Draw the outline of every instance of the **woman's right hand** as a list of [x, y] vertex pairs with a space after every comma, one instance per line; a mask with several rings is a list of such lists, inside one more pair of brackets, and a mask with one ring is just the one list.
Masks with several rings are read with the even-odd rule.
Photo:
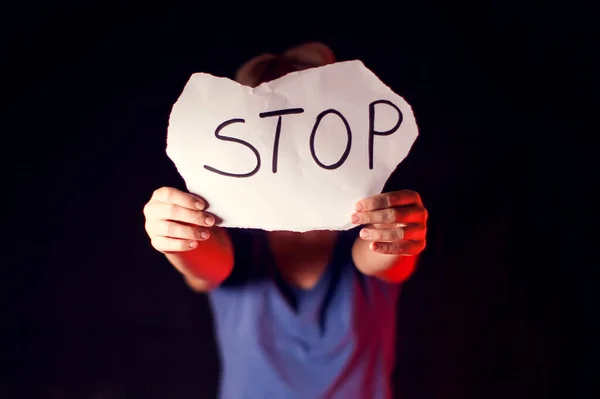
[[215, 217], [205, 211], [206, 203], [203, 199], [191, 194], [169, 187], [163, 187], [156, 190], [144, 208], [145, 222], [145, 228], [153, 247], [164, 254], [170, 254], [192, 250], [198, 247], [199, 241], [206, 241], [211, 235], [211, 228], [215, 223]]

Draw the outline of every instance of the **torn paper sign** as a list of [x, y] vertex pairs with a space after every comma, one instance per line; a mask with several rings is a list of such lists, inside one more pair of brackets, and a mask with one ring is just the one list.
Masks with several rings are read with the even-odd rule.
[[408, 103], [384, 84], [359, 61], [347, 61], [293, 73], [254, 88], [243, 86], [234, 81], [201, 73], [192, 76], [172, 109], [168, 130], [167, 153], [184, 179], [189, 191], [205, 199], [209, 205], [209, 211], [222, 220], [221, 226], [295, 231], [322, 230], [345, 230], [354, 226], [350, 222], [356, 201], [380, 193], [388, 177], [407, 155], [418, 134], [415, 118]]

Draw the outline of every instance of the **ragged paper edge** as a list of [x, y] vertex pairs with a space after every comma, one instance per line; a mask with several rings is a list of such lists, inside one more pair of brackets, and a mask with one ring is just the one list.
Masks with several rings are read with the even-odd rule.
[[[266, 87], [270, 92], [274, 92], [271, 87], [282, 81], [295, 78], [299, 74], [322, 69], [335, 67], [341, 64], [346, 64], [350, 65], [355, 64], [359, 65], [362, 72], [369, 74], [377, 80], [380, 85], [394, 95], [402, 99], [410, 111], [413, 122], [416, 128], [416, 135], [409, 148], [405, 157], [396, 166], [390, 173], [381, 186], [374, 195], [380, 194], [399, 166], [403, 162], [408, 158], [420, 134], [420, 130], [414, 110], [411, 104], [401, 95], [397, 93], [387, 84], [373, 71], [364, 64], [361, 60], [353, 59], [354, 60], [341, 61], [304, 70], [290, 72], [283, 76], [267, 82], [264, 82], [255, 87], [246, 86], [228, 77], [218, 76], [204, 72], [196, 72], [191, 75], [177, 99], [173, 104], [169, 117], [167, 132], [171, 125], [171, 117], [173, 108], [179, 101], [186, 89], [192, 82], [195, 76], [207, 76], [237, 87], [252, 95], [257, 95], [257, 91], [263, 91]], [[223, 228], [248, 229], [258, 229], [266, 231], [291, 231], [301, 233], [311, 231], [346, 231], [359, 227], [349, 222], [343, 226], [334, 228], [328, 227], [319, 227], [312, 229], [299, 229], [295, 230], [275, 229], [270, 229], [259, 226], [222, 223], [218, 225]], [[179, 174], [185, 182], [186, 187], [190, 193], [202, 196], [200, 194], [192, 192], [189, 187], [178, 166], [169, 154], [169, 134], [167, 134], [166, 143], [166, 154], [175, 166]], [[356, 203], [365, 197], [355, 199]], [[349, 218], [350, 218], [353, 210], [350, 211]]]

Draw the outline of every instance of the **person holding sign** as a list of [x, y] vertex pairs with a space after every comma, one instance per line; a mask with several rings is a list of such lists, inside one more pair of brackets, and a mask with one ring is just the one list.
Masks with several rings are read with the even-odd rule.
[[[209, 204], [202, 198], [168, 186], [155, 191], [144, 209], [146, 230], [154, 248], [165, 255], [193, 290], [207, 293], [214, 313], [216, 334], [222, 361], [220, 398], [388, 398], [392, 396], [390, 378], [394, 365], [394, 352], [396, 303], [401, 285], [413, 272], [419, 254], [425, 249], [428, 214], [418, 193], [408, 190], [384, 193], [358, 201], [349, 219], [357, 227], [346, 231], [321, 230], [304, 232], [268, 231], [219, 227], [219, 215], [211, 214]], [[238, 70], [236, 80], [241, 84], [253, 87], [292, 72], [334, 63], [334, 53], [321, 43], [309, 43], [292, 49], [281, 55], [266, 54], [255, 57]]]

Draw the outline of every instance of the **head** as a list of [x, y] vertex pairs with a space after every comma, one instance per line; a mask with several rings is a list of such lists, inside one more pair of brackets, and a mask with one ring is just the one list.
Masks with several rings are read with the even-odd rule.
[[[327, 46], [318, 42], [310, 42], [289, 49], [280, 55], [269, 53], [264, 53], [253, 58], [244, 63], [236, 72], [235, 80], [241, 84], [252, 87], [256, 87], [262, 83], [274, 80], [287, 74], [293, 72], [326, 65], [336, 62], [335, 56], [332, 50]], [[270, 232], [270, 236], [274, 235], [280, 237], [287, 236], [296, 239], [303, 237], [308, 240], [322, 242], [325, 235], [330, 235], [337, 232], [325, 231], [314, 231], [303, 233], [283, 231]]]
[[237, 70], [236, 77], [236, 81], [244, 85], [255, 87], [261, 84], [281, 77], [289, 73], [330, 64], [335, 62], [335, 56], [332, 50], [327, 46], [318, 42], [310, 42], [292, 48], [279, 55], [268, 53], [261, 54], [251, 59], [245, 63]]

